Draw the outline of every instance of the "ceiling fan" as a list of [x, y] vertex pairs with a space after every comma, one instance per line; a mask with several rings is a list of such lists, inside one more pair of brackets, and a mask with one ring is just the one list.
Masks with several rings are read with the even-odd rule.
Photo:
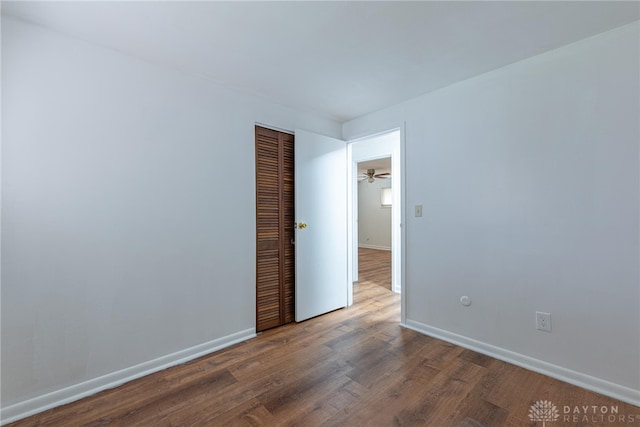
[[373, 183], [376, 178], [383, 179], [387, 179], [391, 178], [391, 174], [387, 172], [388, 173], [383, 173], [377, 174], [375, 173], [375, 169], [367, 169], [367, 172], [364, 174], [360, 174], [358, 178], [359, 182], [366, 179], [368, 183]]

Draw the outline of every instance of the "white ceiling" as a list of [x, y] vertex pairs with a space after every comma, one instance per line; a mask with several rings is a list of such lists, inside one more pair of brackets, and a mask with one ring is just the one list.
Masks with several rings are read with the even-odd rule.
[[367, 169], [375, 169], [376, 173], [389, 172], [391, 171], [391, 160], [390, 156], [385, 158], [377, 159], [367, 161], [359, 162], [357, 165], [359, 175], [360, 174], [366, 174]]
[[165, 1], [127, 2], [14, 2], [2, 1], [3, 14], [14, 16], [55, 30], [251, 93], [294, 108], [318, 113], [342, 122], [511, 63], [640, 19], [640, 3], [603, 1], [509, 2], [460, 1], [388, 2], [172, 2]]

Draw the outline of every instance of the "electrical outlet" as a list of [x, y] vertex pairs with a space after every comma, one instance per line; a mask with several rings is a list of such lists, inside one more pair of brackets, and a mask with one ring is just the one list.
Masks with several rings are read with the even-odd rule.
[[541, 312], [537, 311], [536, 314], [536, 329], [542, 331], [551, 332], [551, 314], [549, 313]]

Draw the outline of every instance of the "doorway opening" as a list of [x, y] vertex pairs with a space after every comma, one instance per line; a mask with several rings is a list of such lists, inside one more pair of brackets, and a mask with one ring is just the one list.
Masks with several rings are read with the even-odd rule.
[[392, 179], [391, 156], [357, 163], [357, 198], [357, 233], [357, 251], [358, 267], [358, 283], [366, 281], [392, 291], [392, 196], [393, 190]]
[[405, 296], [402, 291], [403, 255], [403, 240], [402, 219], [404, 214], [402, 196], [402, 136], [400, 128], [350, 142], [349, 147], [349, 163], [351, 180], [350, 209], [351, 226], [350, 233], [351, 247], [349, 304], [353, 303], [353, 283], [362, 279], [367, 280], [373, 275], [375, 280], [392, 291], [401, 294], [401, 324], [405, 319]]

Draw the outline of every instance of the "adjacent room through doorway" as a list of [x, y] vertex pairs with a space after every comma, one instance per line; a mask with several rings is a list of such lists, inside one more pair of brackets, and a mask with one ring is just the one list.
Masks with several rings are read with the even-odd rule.
[[[353, 183], [352, 188], [352, 273], [354, 285], [365, 282], [386, 288], [396, 293], [402, 293], [402, 234], [401, 221], [402, 215], [401, 130], [397, 129], [363, 138], [350, 143], [350, 153]], [[401, 303], [404, 307], [404, 297]]]
[[358, 282], [367, 281], [392, 291], [392, 203], [391, 156], [358, 163], [357, 207], [358, 217], [358, 242], [357, 246], [358, 256]]

